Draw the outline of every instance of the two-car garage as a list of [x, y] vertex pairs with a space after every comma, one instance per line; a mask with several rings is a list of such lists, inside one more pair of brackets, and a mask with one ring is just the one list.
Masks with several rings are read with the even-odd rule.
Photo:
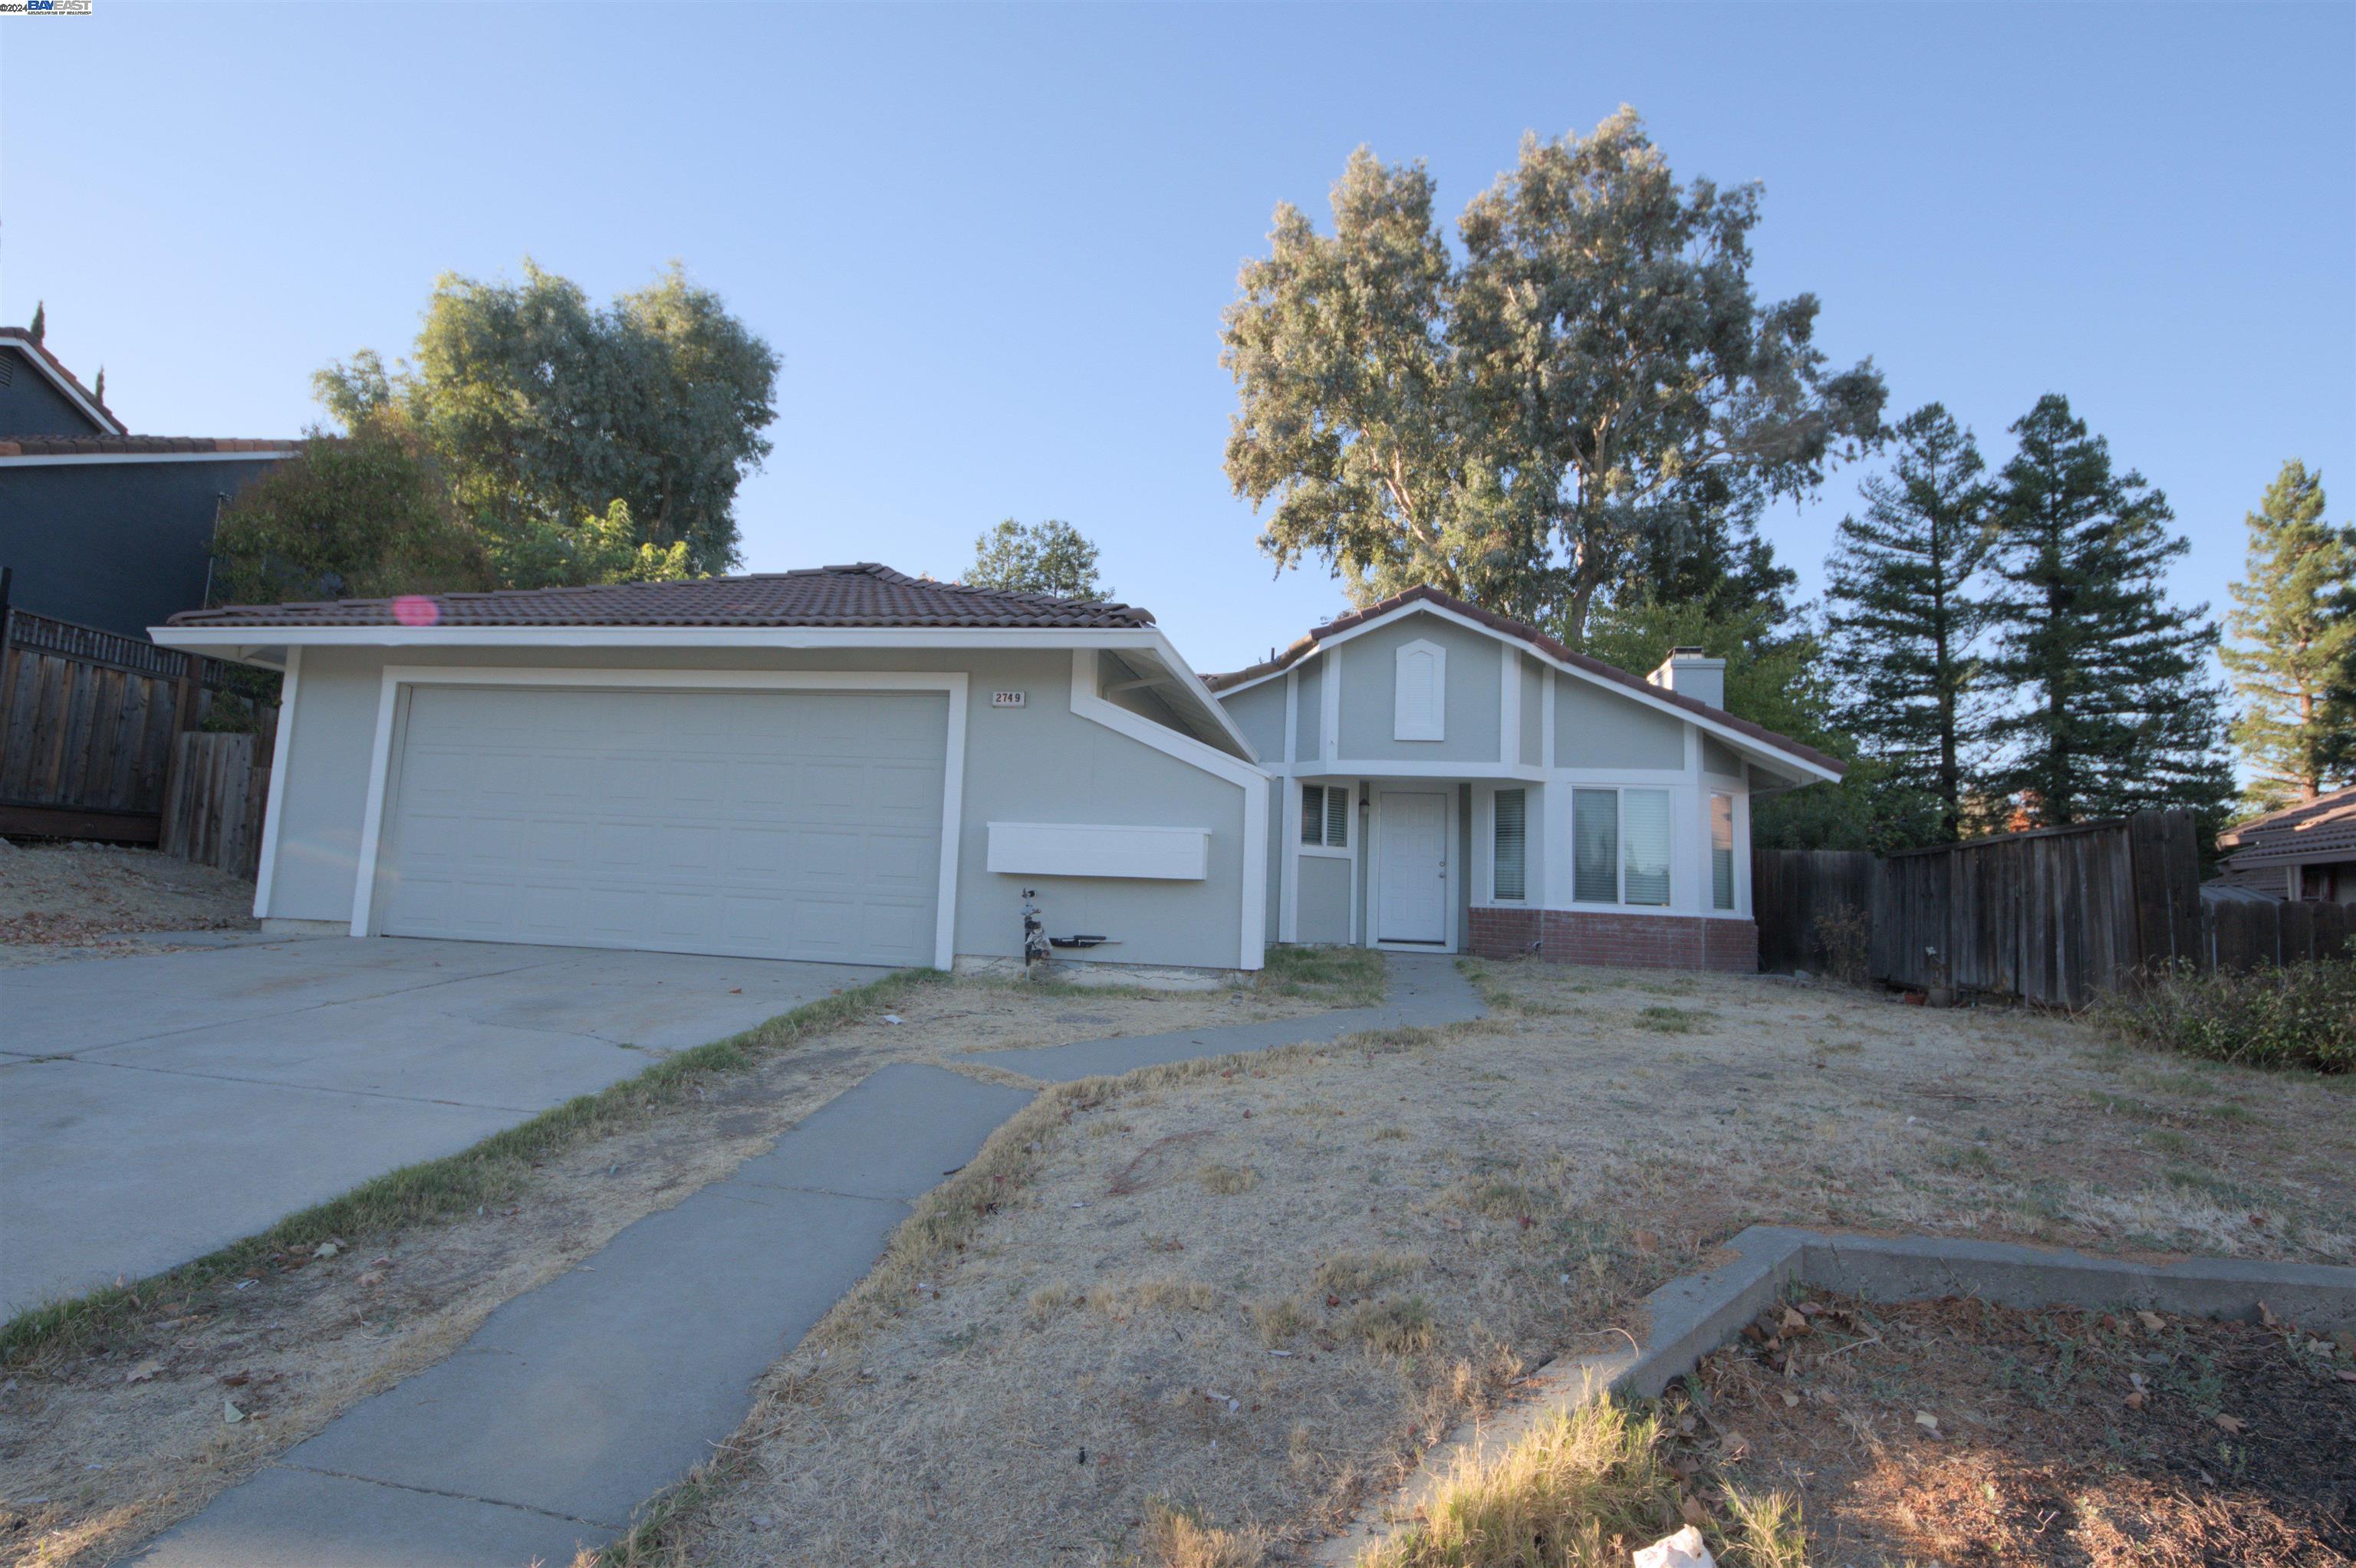
[[946, 691], [629, 689], [425, 683], [402, 688], [370, 897], [376, 931], [391, 934], [895, 965], [934, 963], [938, 928], [949, 702]]

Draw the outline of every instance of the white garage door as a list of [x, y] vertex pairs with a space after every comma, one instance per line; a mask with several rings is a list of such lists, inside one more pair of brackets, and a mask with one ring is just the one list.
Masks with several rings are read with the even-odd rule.
[[898, 965], [934, 962], [948, 702], [946, 693], [616, 690], [431, 686], [412, 689], [379, 868], [380, 931], [392, 934]]

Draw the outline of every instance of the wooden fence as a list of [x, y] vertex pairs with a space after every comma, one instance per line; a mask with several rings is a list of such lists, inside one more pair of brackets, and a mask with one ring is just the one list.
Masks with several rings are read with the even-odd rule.
[[249, 879], [256, 875], [271, 768], [255, 765], [255, 737], [250, 733], [185, 733], [177, 738], [177, 752], [162, 813], [161, 851]]
[[2190, 811], [2144, 811], [2122, 819], [1988, 837], [1879, 858], [1855, 851], [1755, 851], [1753, 897], [1763, 969], [1826, 969], [1835, 964], [1824, 943], [1826, 915], [1854, 910], [1867, 927], [1868, 976], [1909, 987], [1984, 992], [2076, 1008], [2149, 965], [2178, 961], [2237, 969], [2337, 951], [2351, 929], [2344, 905], [2209, 904], [2200, 897], [2197, 832]]
[[[198, 730], [230, 684], [230, 666], [160, 647], [137, 638], [7, 608], [0, 604], [0, 833], [160, 843], [177, 735]], [[276, 712], [266, 706], [262, 710], [264, 746]]]

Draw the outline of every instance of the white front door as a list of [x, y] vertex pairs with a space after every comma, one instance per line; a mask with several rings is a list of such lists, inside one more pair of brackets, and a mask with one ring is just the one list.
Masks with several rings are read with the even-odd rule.
[[1376, 937], [1378, 941], [1444, 944], [1447, 937], [1447, 796], [1438, 792], [1386, 791], [1379, 795]]

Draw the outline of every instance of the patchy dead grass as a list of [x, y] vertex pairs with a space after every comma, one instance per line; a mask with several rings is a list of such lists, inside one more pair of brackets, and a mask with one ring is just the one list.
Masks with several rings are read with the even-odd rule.
[[[1217, 1562], [1211, 1550], [1293, 1554], [1393, 1488], [1460, 1419], [1506, 1398], [1529, 1367], [1617, 1338], [1641, 1296], [1754, 1221], [1998, 1237], [2147, 1255], [2196, 1252], [2346, 1263], [2356, 1255], [2356, 1100], [2322, 1081], [2152, 1061], [2066, 1019], [1997, 1008], [1931, 1011], [1833, 986], [1494, 964], [1478, 974], [1496, 1016], [1472, 1026], [1376, 1031], [1334, 1045], [1163, 1068], [1049, 1092], [939, 1194], [951, 1218], [912, 1222], [908, 1243], [770, 1374], [747, 1424], [690, 1494], [616, 1559], [642, 1563], [1096, 1563]], [[1172, 1280], [1188, 1286], [1182, 1310], [1094, 1310]], [[1758, 1488], [1758, 1539], [1786, 1540], [1792, 1524]], [[1245, 1191], [1212, 1192], [1197, 1175], [1213, 1165], [1258, 1176]], [[1691, 1023], [1672, 1037], [1641, 1021], [1665, 1006]], [[1721, 1538], [1737, 1541], [1741, 1516], [1721, 1509]]]
[[139, 939], [139, 933], [206, 930], [253, 930], [252, 881], [150, 850], [83, 843], [16, 845], [0, 838], [0, 969], [71, 958], [170, 950], [167, 945]]
[[[361, 1400], [455, 1350], [496, 1306], [583, 1263], [635, 1219], [673, 1204], [773, 1146], [778, 1134], [882, 1065], [914, 1060], [957, 1067], [961, 1053], [1252, 1020], [1318, 1010], [1314, 999], [1239, 991], [1064, 997], [1001, 986], [911, 979], [660, 1061], [648, 1076], [572, 1103], [449, 1160], [396, 1173], [198, 1265], [12, 1323], [0, 1407], [0, 1564], [80, 1564], [111, 1561]], [[1059, 1109], [1050, 1103], [1019, 1115], [973, 1167], [922, 1201], [871, 1283], [914, 1278], [959, 1245], [992, 1211], [995, 1190], [1026, 1172]], [[233, 1398], [247, 1419], [225, 1424], [222, 1401]]]

